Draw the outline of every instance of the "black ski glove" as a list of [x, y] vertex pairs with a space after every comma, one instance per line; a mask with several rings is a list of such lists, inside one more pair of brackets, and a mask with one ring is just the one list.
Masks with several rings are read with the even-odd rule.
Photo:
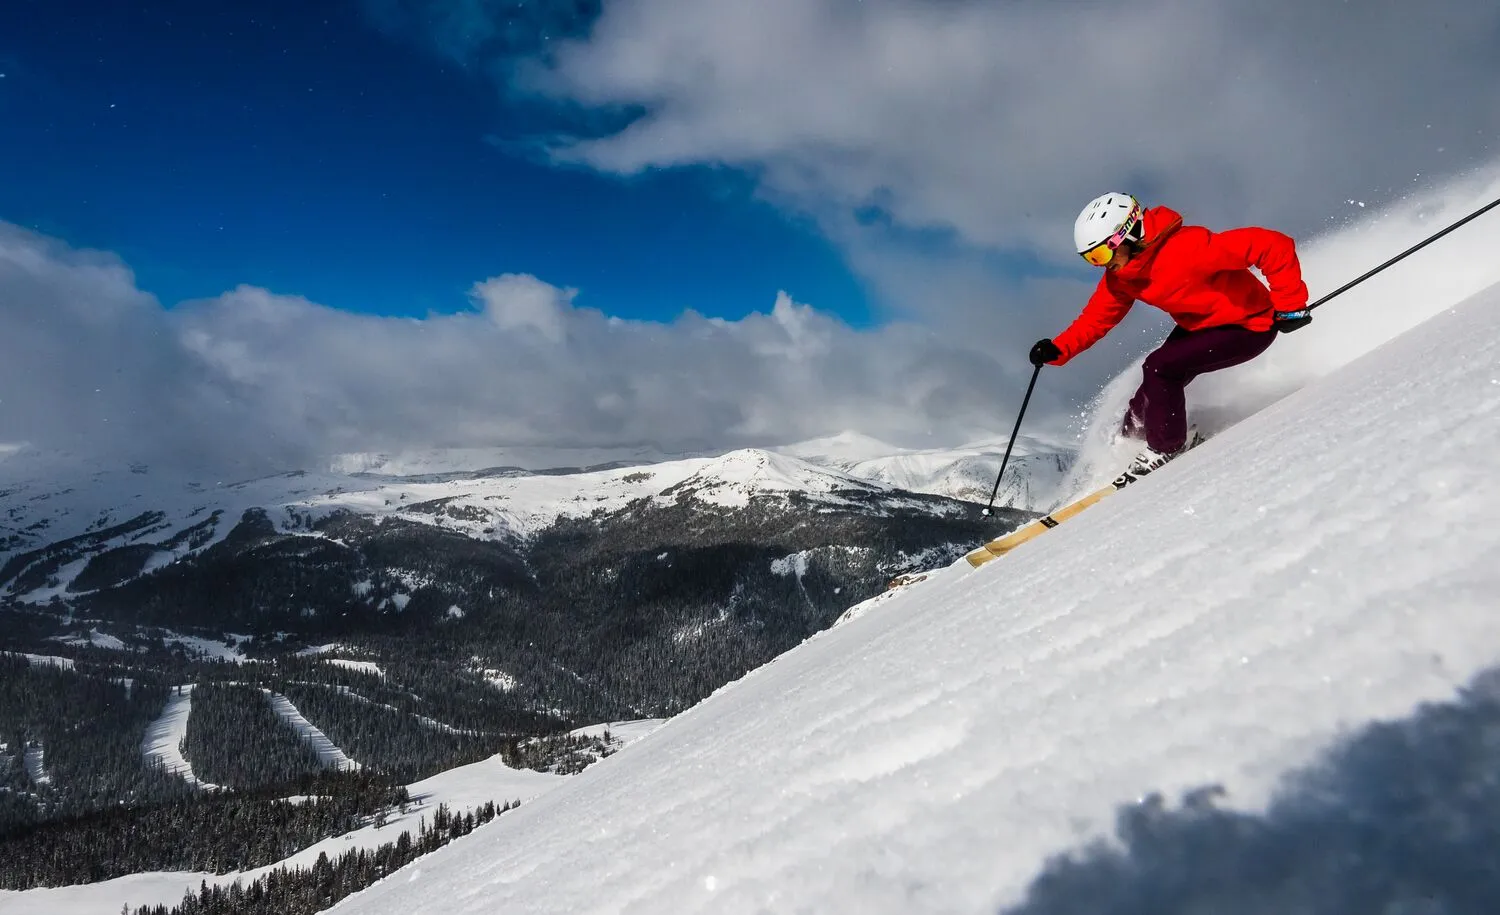
[[1062, 353], [1051, 339], [1041, 339], [1031, 348], [1029, 356], [1030, 362], [1035, 366], [1040, 366], [1061, 357]]
[[1312, 321], [1311, 309], [1303, 308], [1292, 311], [1273, 311], [1273, 325], [1275, 329], [1283, 333], [1290, 333], [1305, 326]]

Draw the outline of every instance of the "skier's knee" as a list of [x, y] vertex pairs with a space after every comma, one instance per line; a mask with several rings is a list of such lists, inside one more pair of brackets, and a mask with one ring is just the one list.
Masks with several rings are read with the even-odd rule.
[[1158, 352], [1153, 352], [1144, 359], [1142, 366], [1144, 376], [1170, 380], [1177, 378], [1181, 374], [1171, 363], [1169, 359], [1163, 356]]

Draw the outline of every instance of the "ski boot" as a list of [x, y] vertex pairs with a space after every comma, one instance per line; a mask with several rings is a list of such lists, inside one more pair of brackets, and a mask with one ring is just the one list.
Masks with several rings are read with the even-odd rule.
[[1156, 451], [1148, 446], [1138, 453], [1126, 470], [1125, 474], [1138, 478], [1150, 473], [1201, 443], [1204, 439], [1198, 432], [1195, 426], [1190, 426], [1184, 447], [1173, 452], [1164, 454]]

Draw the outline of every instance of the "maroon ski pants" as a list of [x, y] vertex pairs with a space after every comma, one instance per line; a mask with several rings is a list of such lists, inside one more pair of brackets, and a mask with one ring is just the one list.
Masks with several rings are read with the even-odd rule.
[[1121, 429], [1125, 435], [1137, 438], [1144, 437], [1148, 446], [1159, 453], [1169, 454], [1179, 450], [1185, 445], [1187, 430], [1185, 387], [1199, 375], [1241, 364], [1261, 354], [1271, 345], [1277, 334], [1276, 329], [1260, 332], [1234, 325], [1208, 328], [1194, 332], [1177, 326], [1161, 345], [1143, 361], [1143, 381], [1131, 400]]

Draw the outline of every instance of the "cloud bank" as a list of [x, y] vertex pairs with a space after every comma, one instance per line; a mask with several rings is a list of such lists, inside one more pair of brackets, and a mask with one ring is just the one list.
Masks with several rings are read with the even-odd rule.
[[0, 226], [0, 323], [10, 330], [0, 345], [0, 441], [131, 459], [259, 469], [305, 466], [333, 453], [433, 447], [654, 445], [671, 451], [778, 444], [855, 427], [896, 441], [955, 441], [993, 424], [993, 398], [968, 380], [1000, 373], [992, 359], [918, 328], [895, 325], [859, 332], [827, 314], [780, 295], [767, 311], [729, 322], [687, 312], [671, 323], [620, 320], [581, 305], [582, 294], [527, 275], [501, 275], [473, 284], [469, 311], [417, 319], [359, 315], [250, 286], [168, 309], [137, 288], [127, 264], [106, 253], [83, 251], [14, 226]]
[[934, 0], [624, 0], [606, 5], [588, 35], [560, 43], [516, 80], [519, 87], [591, 109], [631, 109], [640, 115], [618, 131], [558, 140], [555, 155], [610, 172], [721, 163], [758, 171], [771, 194], [824, 216], [831, 225], [874, 210], [900, 227], [948, 229], [970, 245], [1025, 247], [1068, 261], [1072, 216], [1094, 195], [1116, 188], [1174, 202], [1195, 220], [1273, 222], [1298, 233], [1323, 225], [1351, 199], [1388, 200], [1426, 174], [1450, 172], [1494, 151], [1500, 120], [1500, 9], [1486, 0], [1438, 0], [1422, 4], [1336, 4], [1281, 0], [1249, 5], [1228, 0], [1144, 0], [1140, 2], [1004, 3]]
[[[439, 0], [365, 0], [373, 21], [495, 80], [507, 100], [549, 104], [568, 129], [530, 138], [556, 162], [626, 176], [658, 169], [723, 167], [754, 176], [762, 194], [787, 210], [810, 215], [837, 244], [885, 312], [992, 355], [1007, 369], [969, 382], [995, 386], [1002, 407], [1033, 340], [1059, 332], [1077, 313], [1097, 276], [1071, 250], [1071, 223], [1084, 202], [1107, 190], [1127, 190], [1216, 229], [1258, 223], [1287, 231], [1302, 241], [1366, 221], [1371, 210], [1425, 197], [1500, 154], [1500, 6], [1486, 0], [1359, 4], [1272, 0], [1141, 0], [1137, 2], [997, 3], [981, 0], [559, 0], [500, 5]], [[1055, 404], [1080, 404], [1164, 336], [1167, 324], [1144, 307], [1113, 335], [1048, 383]], [[1314, 295], [1349, 277], [1329, 270]]]
[[[1007, 435], [1031, 366], [1006, 364], [982, 338], [971, 339], [908, 323], [861, 331], [782, 293], [767, 311], [734, 322], [688, 313], [666, 323], [616, 319], [586, 306], [586, 293], [515, 273], [475, 282], [469, 311], [417, 319], [354, 314], [250, 286], [168, 309], [137, 288], [128, 266], [110, 254], [80, 250], [14, 226], [0, 225], [0, 442], [244, 472], [317, 465], [334, 453], [496, 446], [600, 447], [645, 446], [672, 452], [777, 445], [853, 429], [898, 444], [941, 446]], [[1303, 331], [1281, 338], [1261, 360], [1195, 381], [1189, 401], [1200, 414], [1230, 422], [1272, 402], [1500, 279], [1500, 263], [1492, 255], [1499, 209], [1335, 300]], [[1334, 287], [1500, 195], [1500, 165], [1432, 194], [1412, 198], [1302, 246], [1305, 272], [1314, 290]], [[1089, 437], [1112, 422], [1137, 378], [1135, 365], [1157, 338], [1154, 324], [1137, 321], [1111, 338], [1124, 365], [1091, 410], [1067, 410], [1066, 370], [1045, 371], [1026, 421], [1027, 431]], [[955, 287], [933, 287], [932, 295], [957, 295]]]

